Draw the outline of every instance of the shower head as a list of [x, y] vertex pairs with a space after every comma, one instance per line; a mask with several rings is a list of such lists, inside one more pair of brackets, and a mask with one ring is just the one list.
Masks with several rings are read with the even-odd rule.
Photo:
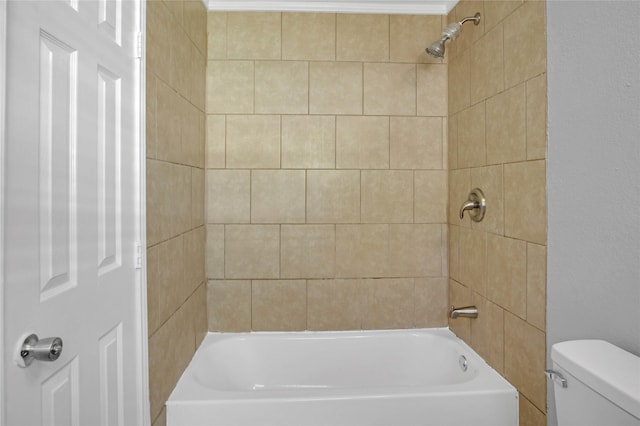
[[445, 53], [445, 42], [448, 40], [453, 40], [458, 37], [462, 29], [463, 24], [468, 21], [474, 21], [474, 25], [478, 25], [480, 21], [481, 17], [479, 12], [472, 17], [467, 17], [458, 22], [452, 23], [446, 26], [442, 33], [441, 38], [434, 42], [428, 47], [425, 49], [428, 54], [436, 58], [443, 58]]
[[434, 42], [428, 47], [426, 48], [426, 52], [430, 55], [436, 58], [443, 58], [445, 53], [445, 42], [450, 38], [447, 36], [442, 36], [440, 39]]

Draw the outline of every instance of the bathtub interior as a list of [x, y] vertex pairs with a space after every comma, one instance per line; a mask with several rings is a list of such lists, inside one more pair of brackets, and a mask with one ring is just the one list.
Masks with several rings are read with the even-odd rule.
[[[478, 364], [474, 363], [463, 369], [460, 364], [459, 345], [432, 334], [405, 333], [387, 334], [360, 332], [341, 332], [332, 334], [304, 333], [277, 334], [269, 333], [256, 334], [249, 336], [210, 335], [211, 344], [205, 346], [195, 360], [192, 372], [194, 380], [203, 386], [223, 391], [294, 389], [366, 388], [459, 384], [470, 380], [478, 374]], [[439, 350], [430, 350], [437, 345]]]

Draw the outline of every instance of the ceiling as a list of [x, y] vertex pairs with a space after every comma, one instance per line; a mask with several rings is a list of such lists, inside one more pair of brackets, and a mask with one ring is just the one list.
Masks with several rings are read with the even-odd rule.
[[433, 15], [447, 15], [453, 8], [459, 0], [202, 0], [209, 11], [256, 11], [311, 12], [352, 13], [412, 14]]

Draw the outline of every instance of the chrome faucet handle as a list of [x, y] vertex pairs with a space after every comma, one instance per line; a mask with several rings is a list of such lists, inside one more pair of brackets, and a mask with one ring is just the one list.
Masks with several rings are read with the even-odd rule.
[[477, 208], [479, 208], [479, 203], [476, 201], [465, 201], [461, 207], [459, 215], [461, 220], [462, 219], [464, 218], [464, 211], [469, 210], [473, 210]]
[[469, 194], [468, 199], [462, 204], [459, 215], [462, 220], [464, 217], [464, 211], [469, 209], [471, 219], [476, 222], [480, 222], [484, 217], [486, 209], [486, 201], [483, 192], [478, 188], [474, 188]]

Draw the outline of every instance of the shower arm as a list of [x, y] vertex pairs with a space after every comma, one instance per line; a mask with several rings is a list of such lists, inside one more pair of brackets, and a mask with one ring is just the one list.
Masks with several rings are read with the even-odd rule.
[[470, 17], [466, 17], [460, 21], [459, 22], [460, 26], [461, 25], [468, 21], [474, 21], [474, 25], [479, 25], [480, 20], [481, 16], [479, 12], [474, 15], [475, 16]]

